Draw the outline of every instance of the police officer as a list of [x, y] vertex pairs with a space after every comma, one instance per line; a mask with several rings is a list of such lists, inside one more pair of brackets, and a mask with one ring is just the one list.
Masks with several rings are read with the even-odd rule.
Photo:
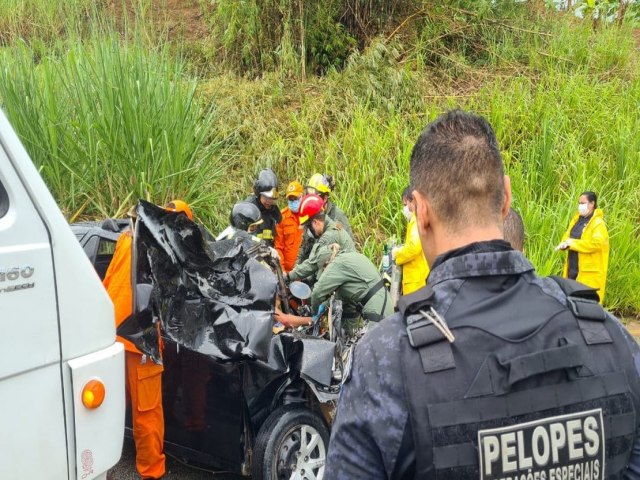
[[319, 195], [309, 194], [302, 198], [299, 209], [300, 224], [304, 226], [304, 236], [312, 238], [314, 242], [309, 255], [307, 259], [301, 263], [297, 263], [293, 269], [285, 277], [288, 281], [303, 280], [309, 278], [315, 279], [324, 266], [318, 254], [321, 248], [333, 244], [338, 244], [343, 252], [355, 251], [355, 246], [351, 238], [346, 231], [338, 227], [334, 221], [324, 212], [324, 201]]
[[439, 117], [422, 132], [411, 154], [411, 178], [417, 222], [424, 251], [432, 270], [426, 287], [400, 300], [398, 313], [385, 320], [359, 342], [340, 397], [325, 468], [325, 479], [564, 479], [640, 478], [640, 443], [637, 438], [640, 397], [640, 378], [634, 360], [640, 360], [640, 349], [617, 319], [602, 309], [593, 290], [570, 280], [538, 277], [529, 261], [502, 239], [503, 221], [510, 207], [511, 192], [494, 132], [484, 118], [456, 110]]
[[278, 182], [275, 173], [270, 169], [263, 169], [259, 174], [253, 185], [254, 194], [245, 200], [250, 202], [259, 208], [263, 222], [258, 227], [255, 233], [256, 237], [265, 242], [268, 246], [273, 247], [276, 233], [276, 226], [282, 219], [281, 213], [276, 203], [277, 195], [278, 197], [277, 188]]

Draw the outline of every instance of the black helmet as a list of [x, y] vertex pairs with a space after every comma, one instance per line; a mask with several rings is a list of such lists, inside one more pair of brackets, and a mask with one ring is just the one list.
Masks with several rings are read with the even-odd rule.
[[274, 198], [277, 196], [277, 191], [278, 181], [276, 176], [274, 172], [270, 169], [261, 170], [257, 178], [254, 182], [253, 186], [254, 192], [257, 195], [263, 194]]
[[235, 204], [230, 215], [230, 222], [233, 227], [239, 230], [247, 231], [250, 225], [258, 223], [261, 221], [261, 213], [257, 206], [250, 202], [242, 201]]

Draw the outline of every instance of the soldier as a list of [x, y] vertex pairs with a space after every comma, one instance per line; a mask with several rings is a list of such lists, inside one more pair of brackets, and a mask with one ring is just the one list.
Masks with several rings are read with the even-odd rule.
[[640, 378], [636, 365], [640, 349], [619, 321], [599, 305], [594, 290], [570, 280], [538, 277], [529, 261], [503, 240], [503, 221], [510, 207], [511, 191], [494, 132], [484, 118], [456, 110], [439, 117], [422, 132], [411, 154], [411, 178], [416, 216], [424, 252], [431, 269], [427, 287], [401, 299], [398, 312], [367, 333], [356, 347], [350, 374], [342, 387], [327, 460], [324, 479], [467, 479], [640, 478], [640, 443], [638, 437], [640, 398]]
[[[341, 252], [338, 243], [321, 247], [316, 254], [319, 263], [323, 266], [317, 282], [315, 283], [311, 298], [311, 307], [313, 312], [319, 312], [321, 304], [335, 293], [343, 305], [343, 324], [349, 336], [360, 326], [359, 322], [360, 318], [372, 322], [378, 322], [393, 312], [392, 303], [381, 276], [377, 269], [367, 257], [357, 252]], [[285, 314], [277, 311], [276, 319], [287, 326], [311, 325], [311, 318]]]
[[303, 196], [299, 208], [300, 224], [304, 226], [304, 236], [312, 238], [314, 243], [308, 258], [303, 262], [298, 264], [289, 272], [285, 276], [287, 281], [303, 280], [310, 277], [314, 279], [322, 269], [323, 265], [318, 256], [319, 249], [325, 246], [336, 243], [340, 245], [340, 250], [344, 252], [356, 251], [352, 238], [340, 227], [323, 211], [325, 201], [318, 195], [311, 194]]
[[[328, 258], [327, 265], [323, 270], [313, 288], [311, 299], [312, 311], [317, 312], [321, 303], [325, 301], [335, 292], [337, 296], [343, 303], [343, 323], [349, 333], [357, 327], [357, 321], [359, 317], [372, 322], [378, 322], [393, 313], [393, 306], [383, 280], [378, 270], [368, 258], [359, 252], [343, 252], [339, 250], [339, 245], [335, 245], [328, 247], [323, 247], [318, 254], [319, 259]], [[332, 248], [335, 253], [331, 254]]]

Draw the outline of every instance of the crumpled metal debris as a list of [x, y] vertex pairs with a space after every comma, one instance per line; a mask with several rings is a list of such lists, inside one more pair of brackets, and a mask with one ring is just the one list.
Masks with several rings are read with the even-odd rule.
[[269, 268], [247, 254], [250, 245], [243, 237], [217, 242], [205, 242], [200, 229], [184, 215], [176, 215], [145, 201], [140, 201], [136, 209], [137, 219], [134, 240], [134, 261], [137, 287], [134, 292], [136, 311], [132, 317], [123, 323], [118, 333], [132, 341], [156, 363], [162, 363], [157, 338], [159, 321], [163, 333], [182, 347], [214, 358], [219, 361], [236, 361], [246, 359], [267, 360], [271, 341], [276, 289], [276, 278]]

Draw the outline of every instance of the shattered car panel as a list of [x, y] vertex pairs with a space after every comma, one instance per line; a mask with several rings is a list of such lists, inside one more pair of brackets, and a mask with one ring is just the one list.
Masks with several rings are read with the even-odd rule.
[[[214, 243], [213, 249], [204, 240], [199, 228], [185, 216], [169, 213], [150, 203], [141, 201], [136, 209], [137, 220], [134, 238], [136, 286], [151, 285], [148, 304], [134, 313], [139, 327], [148, 333], [149, 338], [132, 331], [128, 319], [119, 333], [132, 341], [158, 364], [162, 361], [156, 344], [152, 340], [155, 324], [160, 323], [162, 333], [181, 347], [209, 356], [219, 361], [254, 359], [267, 360], [269, 352], [276, 287], [275, 277], [270, 270], [246, 253], [246, 244], [241, 241], [227, 240]], [[135, 294], [137, 298], [140, 288], [136, 287]]]
[[[256, 252], [256, 244], [245, 236], [216, 242], [206, 241], [197, 225], [185, 216], [167, 212], [149, 202], [139, 201], [134, 236], [134, 314], [119, 327], [118, 334], [130, 340], [156, 363], [163, 363], [163, 406], [165, 414], [165, 438], [168, 448], [188, 460], [246, 474], [255, 437], [265, 419], [277, 406], [288, 403], [300, 403], [317, 410], [324, 403], [331, 411], [339, 390], [339, 383], [334, 376], [335, 342], [297, 332], [272, 335], [273, 318], [278, 282], [277, 275]], [[161, 354], [159, 344], [165, 346]]]

